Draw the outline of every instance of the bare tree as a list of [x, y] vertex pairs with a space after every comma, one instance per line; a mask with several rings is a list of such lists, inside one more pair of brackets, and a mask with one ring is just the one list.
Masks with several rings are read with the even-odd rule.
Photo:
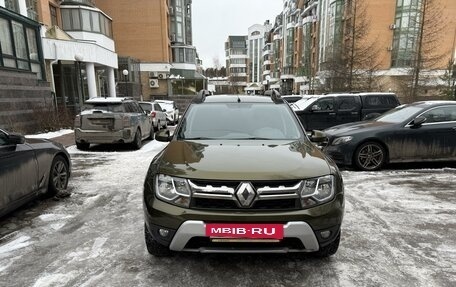
[[380, 69], [380, 51], [381, 45], [378, 45], [378, 40], [370, 34], [370, 21], [367, 15], [367, 1], [361, 0], [346, 0], [344, 11], [345, 16], [342, 25], [336, 33], [341, 33], [342, 37], [339, 38], [340, 44], [335, 43], [330, 56], [330, 60], [326, 63], [326, 72], [329, 79], [327, 86], [332, 92], [350, 91], [359, 90], [368, 91], [373, 89], [374, 78], [375, 72]]
[[409, 101], [417, 101], [419, 92], [431, 84], [428, 82], [436, 77], [429, 71], [441, 67], [444, 59], [451, 51], [446, 51], [440, 52], [439, 45], [446, 27], [446, 18], [444, 12], [444, 7], [440, 0], [422, 0], [418, 16], [414, 22], [412, 17], [410, 20], [410, 24], [418, 28], [416, 43], [416, 48], [413, 59], [411, 69]]

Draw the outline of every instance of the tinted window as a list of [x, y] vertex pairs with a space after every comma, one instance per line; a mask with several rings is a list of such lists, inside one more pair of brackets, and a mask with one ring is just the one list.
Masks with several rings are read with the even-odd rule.
[[157, 111], [162, 111], [162, 110], [159, 104], [154, 104], [154, 109]]
[[333, 98], [323, 98], [325, 99], [321, 99], [317, 101], [316, 101], [312, 107], [316, 105], [317, 106], [317, 110], [322, 111], [330, 111], [334, 110], [334, 102]]
[[393, 96], [389, 95], [370, 95], [368, 96], [364, 96], [364, 106], [367, 107], [395, 107], [399, 104], [398, 103], [397, 99]]
[[337, 106], [338, 110], [343, 111], [349, 111], [354, 110], [356, 109], [358, 105], [354, 97], [346, 96], [341, 96], [337, 98], [338, 105]]
[[448, 106], [446, 107], [440, 107], [432, 109], [422, 114], [422, 116], [426, 117], [426, 123], [446, 122], [451, 121], [456, 121], [456, 106]]
[[141, 103], [140, 105], [143, 110], [146, 111], [150, 112], [152, 109], [152, 105], [147, 103]]
[[123, 108], [121, 103], [98, 103], [88, 104], [86, 103], [83, 109], [84, 110], [101, 110], [111, 112], [124, 112]]
[[7, 137], [6, 134], [1, 131], [0, 132], [0, 145], [6, 145], [7, 141]]
[[293, 114], [286, 105], [280, 105], [264, 103], [208, 103], [199, 105], [191, 105], [178, 132], [178, 137], [185, 139], [196, 139], [200, 138], [213, 139], [297, 139], [303, 136]]

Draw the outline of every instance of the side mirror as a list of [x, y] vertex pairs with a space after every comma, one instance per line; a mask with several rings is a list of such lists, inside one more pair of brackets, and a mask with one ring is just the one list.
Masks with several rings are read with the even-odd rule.
[[157, 134], [156, 133], [155, 138], [157, 141], [164, 142], [169, 142], [171, 140], [170, 131], [168, 130], [162, 130]]
[[425, 121], [426, 123], [426, 118], [427, 117], [420, 116], [416, 117], [410, 124], [414, 127], [417, 127], [421, 126]]
[[19, 134], [11, 133], [13, 134], [9, 134], [7, 140], [8, 143], [14, 145], [21, 144], [25, 143], [25, 137], [23, 135]]
[[322, 143], [326, 141], [327, 141], [327, 137], [325, 133], [321, 131], [317, 130], [313, 130], [311, 133], [310, 138], [311, 141], [315, 143]]
[[163, 113], [164, 112], [168, 111], [166, 109], [162, 109]]

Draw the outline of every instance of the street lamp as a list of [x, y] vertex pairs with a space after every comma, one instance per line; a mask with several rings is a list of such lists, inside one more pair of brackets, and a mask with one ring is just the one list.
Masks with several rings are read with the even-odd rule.
[[129, 73], [127, 69], [124, 69], [122, 72], [122, 73], [124, 76], [125, 88], [125, 92], [127, 98], [128, 96], [127, 80], [127, 77]]
[[79, 109], [82, 109], [83, 103], [84, 94], [83, 83], [82, 71], [81, 64], [84, 58], [82, 54], [78, 53], [76, 55], [75, 53], [74, 59], [75, 59], [77, 63], [77, 67], [79, 74], [80, 90], [78, 94], [79, 101]]

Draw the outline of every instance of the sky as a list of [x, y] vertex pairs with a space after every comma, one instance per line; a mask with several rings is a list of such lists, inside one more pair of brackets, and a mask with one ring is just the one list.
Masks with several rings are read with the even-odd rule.
[[203, 61], [203, 65], [205, 68], [213, 66], [213, 59], [218, 57], [220, 61], [221, 65], [225, 66], [225, 56], [224, 45], [229, 35], [247, 35], [249, 27], [255, 24], [263, 24], [267, 19], [273, 24], [277, 15], [282, 12], [283, 0], [193, 0], [192, 5], [193, 44], [197, 49], [199, 56]]

